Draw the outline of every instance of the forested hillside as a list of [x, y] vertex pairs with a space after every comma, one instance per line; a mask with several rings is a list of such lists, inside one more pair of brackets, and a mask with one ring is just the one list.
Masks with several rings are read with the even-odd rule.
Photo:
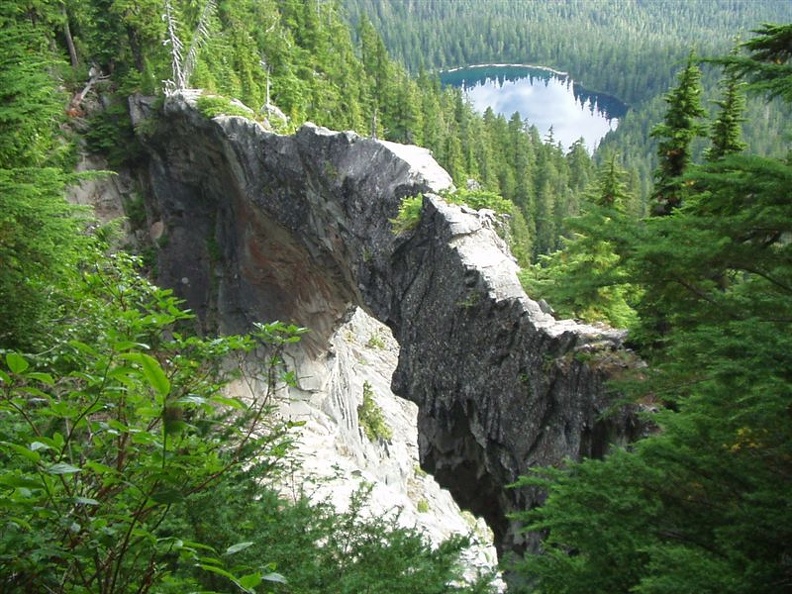
[[[198, 104], [206, 114], [240, 113], [284, 133], [308, 122], [428, 147], [460, 186], [483, 186], [472, 194], [503, 206], [495, 191], [513, 203], [510, 238], [532, 296], [544, 296], [563, 314], [630, 327], [630, 344], [648, 365], [613, 387], [651, 413], [654, 434], [604, 459], [539, 473], [524, 480], [549, 490], [548, 504], [519, 518], [545, 537], [544, 553], [512, 567], [535, 592], [780, 593], [792, 590], [792, 449], [792, 259], [791, 164], [783, 149], [792, 99], [792, 27], [787, 2], [376, 2], [348, 2], [353, 17], [368, 12], [351, 30], [338, 3], [318, 0], [87, 0], [56, 3], [8, 0], [0, 4], [0, 591], [97, 593], [219, 591], [427, 593], [491, 591], [486, 579], [463, 585], [458, 560], [467, 543], [457, 538], [433, 549], [422, 535], [385, 518], [368, 521], [299, 499], [287, 504], [272, 487], [289, 446], [290, 425], [270, 416], [270, 391], [254, 403], [224, 396], [229, 360], [261, 347], [271, 354], [268, 380], [280, 376], [282, 346], [297, 341], [305, 330], [278, 323], [256, 327], [251, 335], [202, 338], [176, 298], [141, 275], [140, 261], [119, 248], [113, 226], [103, 227], [64, 199], [80, 154], [98, 152], [113, 168], [133, 171], [146, 163], [128, 114], [127, 96], [203, 88]], [[642, 108], [642, 118], [627, 119], [595, 163], [581, 144], [566, 152], [519, 118], [474, 113], [457, 91], [443, 89], [427, 69], [480, 61], [529, 61], [552, 65]], [[618, 357], [592, 361], [581, 351], [580, 359], [610, 371], [626, 369]], [[627, 150], [654, 153], [633, 169]], [[392, 61], [380, 32], [405, 64]], [[716, 65], [700, 65], [701, 55], [721, 57]]]
[[[515, 63], [548, 66], [564, 72], [588, 88], [611, 94], [633, 107], [616, 130], [602, 141], [596, 160], [600, 165], [607, 161], [607, 153], [617, 153], [621, 166], [631, 173], [631, 190], [644, 207], [651, 191], [652, 173], [657, 165], [655, 145], [648, 132], [663, 115], [662, 96], [673, 83], [674, 76], [692, 49], [702, 58], [726, 54], [738, 39], [751, 37], [751, 30], [766, 22], [785, 22], [792, 19], [790, 3], [776, 0], [757, 1], [741, 0], [659, 1], [645, 2], [624, 0], [537, 2], [516, 2], [508, 0], [472, 1], [344, 0], [353, 21], [370, 20], [381, 34], [389, 51], [413, 73], [486, 63]], [[780, 156], [789, 151], [789, 139], [784, 134], [790, 118], [789, 107], [775, 101], [768, 104], [749, 98], [747, 115], [742, 134], [751, 149], [759, 154]], [[710, 111], [717, 96], [718, 68], [703, 68], [704, 107]], [[512, 198], [507, 184], [500, 190]], [[701, 143], [693, 148], [700, 153], [704, 147]]]
[[445, 0], [427, 2], [419, 0], [344, 0], [354, 23], [365, 17], [374, 24], [392, 55], [411, 71], [446, 69], [474, 64], [511, 63], [543, 65], [566, 72], [590, 89], [602, 91], [635, 105], [665, 92], [676, 70], [692, 46], [702, 55], [728, 52], [736, 37], [749, 35], [750, 30], [764, 22], [783, 22], [791, 16], [788, 3], [776, 0], [755, 1], [735, 0], [651, 1], [625, 0], [568, 0], [553, 2], [517, 2], [510, 0]]
[[[196, 35], [201, 13], [196, 7], [180, 9], [181, 3], [173, 1], [168, 19], [160, 2], [140, 3], [98, 2], [65, 6], [62, 10], [41, 12], [61, 48], [61, 58], [72, 61], [68, 74], [75, 105], [69, 112], [76, 118], [87, 117], [90, 124], [87, 140], [91, 149], [109, 152], [126, 161], [134, 158], [134, 140], [126, 121], [124, 95], [132, 92], [153, 93], [162, 91], [165, 81], [179, 78], [169, 48], [176, 39], [186, 62], [191, 47], [199, 57], [191, 62], [188, 85], [239, 99], [277, 130], [291, 132], [307, 120], [336, 129], [350, 129], [366, 135], [427, 146], [462, 188], [473, 178], [488, 190], [498, 192], [519, 206], [513, 219], [514, 251], [523, 262], [558, 246], [558, 236], [564, 231], [563, 219], [577, 211], [579, 190], [585, 186], [594, 166], [581, 145], [567, 155], [550, 140], [540, 138], [521, 121], [476, 114], [457, 91], [442, 88], [434, 77], [422, 73], [412, 79], [404, 68], [391, 59], [375, 27], [362, 21], [353, 32], [348, 28], [341, 7], [333, 2], [307, 1], [221, 2], [208, 14], [200, 35]], [[85, 98], [79, 96], [93, 66], [100, 77]], [[94, 109], [98, 97], [115, 101], [109, 109]], [[287, 118], [278, 117], [270, 106], [275, 105]]]

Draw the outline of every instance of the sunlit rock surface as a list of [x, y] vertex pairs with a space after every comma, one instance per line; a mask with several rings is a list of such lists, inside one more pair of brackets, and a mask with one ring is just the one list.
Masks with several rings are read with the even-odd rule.
[[[176, 289], [210, 329], [245, 331], [253, 322], [279, 319], [311, 328], [297, 358], [318, 372], [310, 375], [317, 386], [331, 380], [321, 376], [329, 357], [341, 358], [336, 333], [358, 306], [390, 329], [399, 346], [398, 364], [392, 380], [393, 392], [418, 405], [417, 423], [421, 465], [467, 509], [487, 520], [500, 552], [537, 547], [520, 533], [506, 515], [541, 503], [541, 492], [506, 487], [532, 467], [558, 464], [565, 458], [602, 454], [611, 442], [629, 439], [638, 429], [628, 412], [601, 417], [610, 403], [603, 384], [624, 338], [620, 332], [553, 319], [523, 293], [516, 276], [516, 265], [485, 215], [444, 203], [435, 193], [452, 185], [449, 177], [423, 148], [401, 146], [307, 125], [291, 137], [268, 133], [257, 124], [238, 117], [203, 118], [188, 100], [173, 97], [157, 115], [143, 100], [132, 104], [135, 121], [157, 116], [157, 131], [144, 137], [149, 153], [150, 216], [162, 223], [158, 268], [161, 282]], [[395, 237], [391, 225], [403, 197], [425, 195], [422, 219], [414, 230]], [[351, 405], [360, 395], [360, 382], [351, 382], [346, 404], [334, 403], [335, 414], [319, 407], [337, 422], [354, 424]], [[389, 475], [403, 470], [383, 470], [386, 483]]]

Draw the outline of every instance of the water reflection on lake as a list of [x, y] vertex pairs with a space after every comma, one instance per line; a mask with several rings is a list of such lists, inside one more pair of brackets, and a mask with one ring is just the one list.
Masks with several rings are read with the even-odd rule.
[[546, 69], [526, 66], [499, 66], [477, 66], [441, 73], [441, 82], [462, 88], [476, 110], [482, 113], [489, 107], [496, 113], [509, 118], [516, 112], [520, 113], [522, 119], [537, 127], [542, 137], [546, 137], [552, 127], [554, 141], [567, 148], [582, 136], [590, 153], [606, 133], [616, 128], [619, 120], [626, 112], [627, 106], [613, 97], [588, 91], [565, 74]]

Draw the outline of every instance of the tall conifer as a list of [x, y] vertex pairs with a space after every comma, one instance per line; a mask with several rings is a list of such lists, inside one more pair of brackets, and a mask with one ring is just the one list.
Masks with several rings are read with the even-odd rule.
[[745, 84], [734, 70], [729, 70], [720, 84], [723, 90], [722, 97], [716, 103], [720, 110], [711, 128], [710, 138], [713, 145], [706, 151], [706, 158], [710, 161], [715, 161], [729, 154], [737, 153], [743, 150], [746, 145], [742, 140], [741, 123], [745, 120], [744, 113], [746, 106], [746, 102], [743, 90]]
[[651, 136], [659, 139], [658, 153], [659, 165], [655, 173], [655, 188], [652, 196], [654, 203], [652, 210], [654, 215], [667, 215], [682, 204], [685, 191], [680, 177], [686, 170], [691, 161], [691, 142], [703, 133], [703, 127], [699, 120], [706, 114], [701, 103], [701, 72], [691, 51], [685, 67], [678, 76], [678, 85], [664, 96], [668, 106], [663, 122], [652, 129]]

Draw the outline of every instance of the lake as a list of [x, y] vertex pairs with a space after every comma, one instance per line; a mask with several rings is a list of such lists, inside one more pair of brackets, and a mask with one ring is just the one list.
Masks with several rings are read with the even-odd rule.
[[542, 137], [546, 138], [552, 126], [554, 141], [567, 148], [582, 137], [589, 152], [593, 151], [607, 132], [616, 128], [621, 117], [627, 112], [627, 106], [614, 97], [589, 91], [564, 73], [541, 67], [514, 65], [487, 65], [470, 67], [442, 72], [440, 76], [442, 83], [461, 88], [476, 110], [483, 113], [487, 107], [509, 119], [515, 112], [519, 112], [523, 119], [536, 126]]

